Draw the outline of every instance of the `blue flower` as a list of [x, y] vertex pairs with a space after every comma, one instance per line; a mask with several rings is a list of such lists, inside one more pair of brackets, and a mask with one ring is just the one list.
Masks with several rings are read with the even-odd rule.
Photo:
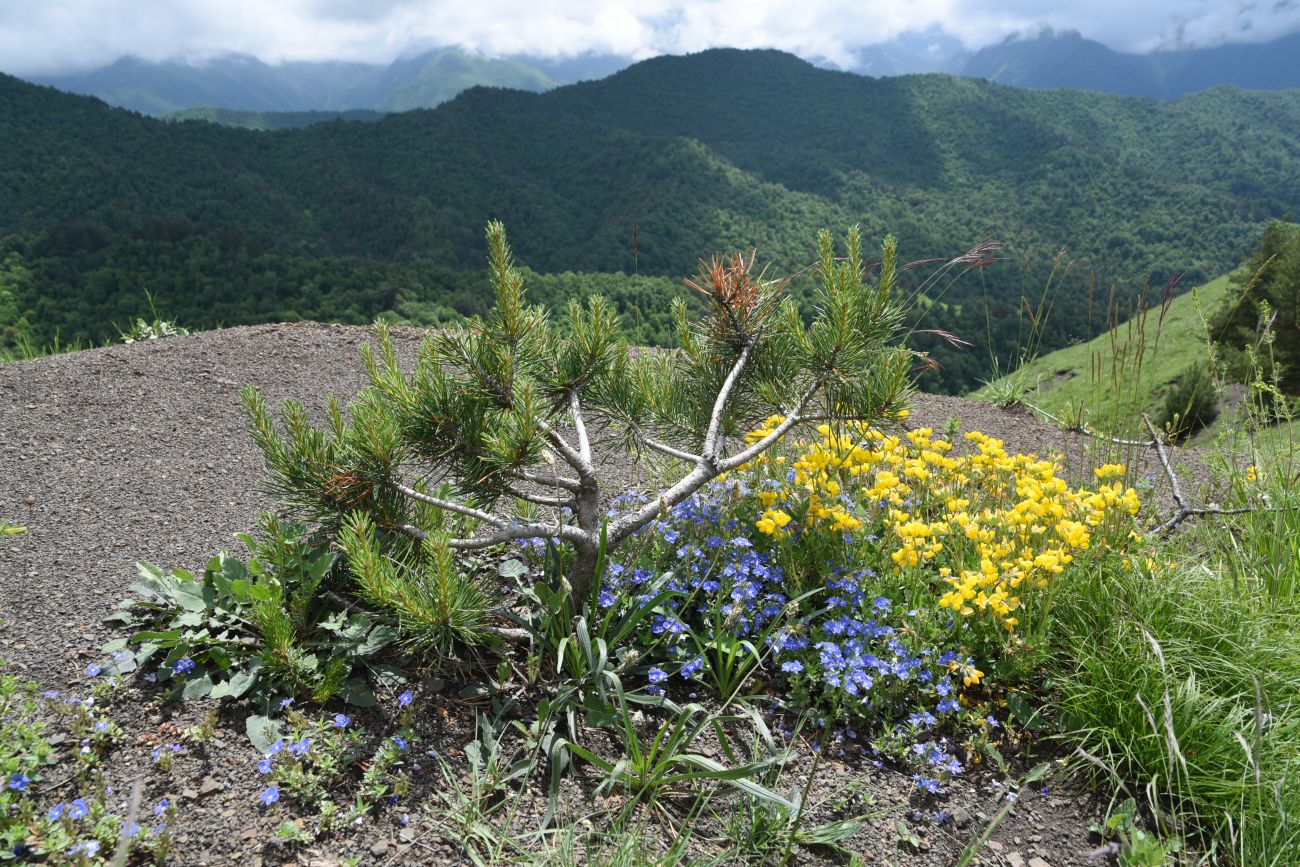
[[280, 738], [269, 746], [267, 750], [267, 755], [275, 755], [282, 751], [285, 747], [285, 742], [283, 738]]
[[350, 717], [342, 713], [337, 713], [333, 719], [333, 726], [337, 728], [346, 728], [352, 721]]
[[616, 598], [612, 592], [608, 589], [602, 589], [598, 597], [598, 604], [603, 608], [610, 608], [615, 604]]
[[65, 804], [59, 803], [50, 809], [47, 815], [48, 820], [52, 822], [59, 820], [63, 816], [65, 809]]
[[144, 827], [135, 822], [130, 822], [126, 829], [126, 835], [130, 838], [138, 836], [144, 832]]
[[311, 745], [311, 738], [304, 736], [297, 742], [288, 747], [288, 752], [296, 756], [301, 756], [305, 755], [309, 752]]
[[23, 772], [13, 774], [7, 786], [8, 789], [21, 792], [26, 790], [31, 780]]
[[948, 696], [940, 701], [936, 709], [940, 713], [945, 713], [957, 711], [960, 707], [958, 702], [954, 699]]
[[918, 788], [923, 792], [931, 794], [940, 794], [944, 791], [940, 786], [937, 780], [924, 778], [919, 775], [912, 776]]
[[85, 818], [89, 813], [89, 809], [84, 799], [79, 798], [72, 801], [69, 805], [67, 814], [70, 819], [75, 820], [79, 820]]
[[681, 676], [686, 679], [691, 679], [702, 669], [704, 662], [702, 656], [696, 656], [695, 658], [684, 665], [680, 672]]
[[789, 660], [782, 663], [780, 668], [783, 672], [796, 673], [803, 671], [804, 667], [800, 661], [796, 660]]
[[170, 805], [169, 800], [163, 797], [153, 809], [154, 816], [164, 816]]
[[99, 851], [100, 845], [98, 841], [90, 840], [75, 845], [67, 851], [67, 856], [72, 857], [84, 853], [87, 857], [92, 857]]
[[1000, 724], [994, 716], [990, 715], [986, 717], [986, 723], [992, 728], [1001, 728]]
[[280, 798], [280, 791], [277, 786], [273, 785], [267, 788], [259, 795], [259, 799], [263, 805], [268, 806], [277, 802]]
[[273, 763], [272, 759], [268, 757], [259, 761], [257, 767], [258, 772], [263, 775], [271, 773], [273, 769]]
[[282, 710], [287, 708], [294, 703], [294, 697], [286, 697], [280, 701], [279, 705]]
[[393, 741], [400, 751], [406, 751], [409, 747], [408, 741], [404, 738], [398, 735], [391, 736]]
[[648, 681], [653, 684], [657, 684], [667, 680], [668, 675], [665, 671], [658, 667], [652, 667], [648, 673]]
[[99, 665], [92, 663], [85, 670], [85, 675], [89, 677], [97, 677], [102, 672], [102, 668]]
[[109, 730], [110, 726], [108, 722], [101, 719], [94, 724], [94, 730], [99, 733], [103, 733]]
[[172, 669], [174, 675], [184, 675], [193, 671], [197, 664], [191, 659], [187, 657], [182, 657], [173, 664]]
[[397, 700], [400, 707], [407, 707], [413, 702], [413, 694], [409, 689], [400, 694]]
[[59, 692], [55, 690], [49, 690], [41, 693], [41, 697], [48, 699], [53, 699], [59, 697]]

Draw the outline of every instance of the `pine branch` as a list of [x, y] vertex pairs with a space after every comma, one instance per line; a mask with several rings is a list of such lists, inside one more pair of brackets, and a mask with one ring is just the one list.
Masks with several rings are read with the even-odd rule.
[[507, 527], [509, 522], [490, 513], [454, 502], [425, 494], [401, 483], [394, 483], [393, 487], [398, 491], [411, 499], [445, 510], [471, 517], [499, 528]]
[[717, 462], [720, 457], [719, 442], [723, 419], [734, 388], [745, 369], [753, 352], [754, 343], [752, 338], [747, 340], [740, 354], [723, 383], [714, 402], [709, 424], [701, 451], [701, 458], [711, 464]]
[[573, 387], [569, 392], [569, 406], [574, 428], [578, 438], [578, 447], [579, 457], [590, 467], [592, 460], [592, 453], [577, 388]]
[[516, 470], [510, 474], [513, 478], [539, 485], [563, 489], [575, 493], [581, 490], [581, 483], [577, 480], [561, 476], [557, 474], [549, 476], [534, 473], [524, 470]]

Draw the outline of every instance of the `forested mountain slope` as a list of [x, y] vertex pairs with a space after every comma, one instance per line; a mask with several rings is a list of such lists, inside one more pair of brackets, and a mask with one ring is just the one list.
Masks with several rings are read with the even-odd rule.
[[[717, 51], [645, 61], [608, 78], [538, 94], [476, 87], [435, 110], [407, 112], [366, 124], [333, 123], [271, 133], [154, 121], [6, 77], [0, 79], [0, 234], [16, 293], [34, 334], [97, 335], [139, 309], [144, 288], [154, 290], [164, 311], [193, 325], [259, 321], [285, 314], [355, 321], [412, 300], [472, 312], [484, 255], [482, 227], [489, 218], [505, 219], [520, 260], [538, 271], [627, 272], [681, 278], [708, 252], [754, 246], [779, 269], [794, 270], [810, 262], [815, 229], [860, 222], [868, 238], [895, 232], [904, 257], [955, 256], [992, 233], [1010, 242], [1012, 257], [952, 285], [931, 287], [923, 327], [944, 327], [1005, 355], [1014, 350], [1022, 293], [1036, 295], [1062, 245], [1078, 260], [1047, 324], [1046, 348], [1086, 334], [1086, 274], [1128, 286], [1186, 271], [1185, 285], [1220, 272], [1245, 256], [1265, 220], [1300, 206], [1300, 92], [1260, 93], [1221, 88], [1171, 103], [1065, 91], [1030, 91], [939, 75], [876, 79], [825, 71], [778, 51]], [[944, 368], [934, 384], [953, 390], [972, 386], [990, 361], [982, 346], [960, 353], [938, 348]]]

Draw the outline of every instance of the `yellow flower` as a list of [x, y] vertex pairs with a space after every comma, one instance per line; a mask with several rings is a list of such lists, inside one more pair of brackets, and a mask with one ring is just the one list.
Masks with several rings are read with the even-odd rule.
[[1253, 483], [1257, 481], [1257, 469], [1253, 464], [1245, 470], [1245, 481], [1249, 483]]
[[1101, 480], [1117, 477], [1122, 477], [1126, 471], [1126, 466], [1123, 464], [1106, 464], [1094, 470], [1096, 477]]

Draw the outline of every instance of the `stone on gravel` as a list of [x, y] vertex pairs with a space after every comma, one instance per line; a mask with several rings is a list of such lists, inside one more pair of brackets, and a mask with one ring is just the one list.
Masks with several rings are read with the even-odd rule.
[[378, 858], [386, 855], [389, 849], [389, 845], [387, 841], [381, 839], [372, 844], [369, 850], [371, 855]]
[[224, 785], [209, 776], [201, 782], [198, 792], [198, 797], [206, 797], [223, 791]]
[[1028, 867], [1052, 867], [1052, 865], [1044, 859], [1040, 857], [1033, 857], [1028, 863]]

